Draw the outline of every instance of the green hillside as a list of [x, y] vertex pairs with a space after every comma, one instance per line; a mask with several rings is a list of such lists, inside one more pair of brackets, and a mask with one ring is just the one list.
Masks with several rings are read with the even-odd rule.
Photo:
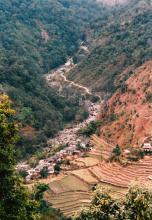
[[96, 20], [103, 12], [103, 18], [106, 12], [103, 6], [97, 4], [92, 0], [80, 0], [75, 2], [71, 0], [6, 0], [4, 1], [0, 0], [0, 76], [1, 90], [4, 90], [11, 98], [17, 111], [17, 118], [22, 124], [24, 128], [27, 125], [31, 127], [31, 136], [24, 138], [24, 141], [20, 141], [20, 144], [26, 145], [26, 153], [31, 153], [36, 150], [30, 146], [40, 146], [42, 142], [45, 142], [48, 137], [52, 137], [58, 130], [62, 128], [65, 120], [63, 114], [65, 107], [69, 107], [76, 114], [79, 108], [77, 100], [68, 100], [58, 96], [55, 91], [47, 87], [43, 79], [42, 74], [46, 73], [50, 70], [57, 67], [65, 62], [68, 56], [72, 56], [78, 48], [80, 43], [85, 37], [85, 30], [94, 30], [91, 26], [92, 22]]
[[121, 86], [125, 80], [132, 74], [133, 69], [139, 66], [147, 60], [152, 59], [152, 35], [151, 37], [152, 29], [152, 8], [150, 5], [150, 1], [131, 1], [128, 6], [123, 7], [119, 7], [115, 8], [113, 12], [113, 16], [109, 17], [109, 21], [106, 26], [102, 26], [99, 21], [98, 28], [98, 34], [97, 38], [93, 41], [92, 48], [91, 52], [85, 60], [79, 65], [69, 74], [69, 78], [76, 81], [80, 82], [85, 85], [90, 86], [94, 90], [100, 92], [107, 93], [111, 93]]

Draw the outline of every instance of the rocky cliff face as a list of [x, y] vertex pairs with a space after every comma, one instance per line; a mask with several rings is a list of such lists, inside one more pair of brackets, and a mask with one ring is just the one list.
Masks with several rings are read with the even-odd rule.
[[116, 143], [123, 147], [130, 146], [139, 146], [143, 141], [143, 139], [152, 135], [152, 61], [149, 61], [137, 69], [135, 71], [133, 74], [125, 83], [106, 103], [102, 109], [101, 114], [101, 119], [104, 125], [101, 129], [101, 136], [110, 140], [111, 142]]

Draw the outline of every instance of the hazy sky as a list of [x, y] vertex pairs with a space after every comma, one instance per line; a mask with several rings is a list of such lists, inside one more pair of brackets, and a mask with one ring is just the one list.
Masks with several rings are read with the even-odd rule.
[[128, 0], [96, 0], [99, 2], [104, 2], [102, 3], [113, 5], [117, 3], [123, 3], [127, 1]]

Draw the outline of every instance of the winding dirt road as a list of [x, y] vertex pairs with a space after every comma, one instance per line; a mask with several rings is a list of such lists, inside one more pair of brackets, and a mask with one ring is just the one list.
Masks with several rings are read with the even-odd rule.
[[65, 74], [69, 72], [71, 69], [75, 67], [75, 66], [72, 59], [70, 57], [67, 62], [63, 65], [58, 68], [54, 71], [53, 72], [51, 71], [48, 75], [47, 73], [46, 80], [47, 82], [50, 87], [52, 86], [52, 83], [50, 82], [54, 81], [55, 78], [59, 77], [60, 79], [62, 78], [64, 82], [68, 83], [71, 86], [73, 86], [79, 89], [85, 90], [84, 91], [85, 93], [91, 95], [92, 95], [92, 92], [89, 90], [90, 89], [84, 86], [69, 80], [67, 78]]
[[[48, 145], [56, 145], [66, 143], [68, 143], [73, 146], [77, 144], [78, 136], [77, 134], [78, 130], [82, 128], [87, 126], [91, 121], [95, 120], [100, 111], [101, 97], [97, 95], [95, 96], [99, 97], [99, 101], [98, 103], [94, 103], [89, 100], [90, 99], [86, 100], [86, 102], [88, 107], [89, 117], [85, 120], [82, 122], [75, 124], [72, 125], [72, 128], [66, 129], [66, 128], [62, 131], [60, 131], [56, 137], [48, 140]], [[50, 87], [54, 87], [52, 86], [57, 85], [56, 89], [62, 93], [62, 88], [60, 87], [65, 87], [68, 83], [68, 86], [75, 87], [79, 90], [82, 90], [86, 93], [84, 94], [93, 95], [89, 88], [86, 87], [74, 82], [67, 79], [66, 77], [66, 73], [70, 71], [73, 67], [74, 68], [73, 60], [70, 58], [66, 63], [54, 71], [47, 74], [46, 79], [47, 83]]]
[[[80, 84], [76, 83], [75, 82], [68, 79], [67, 80], [66, 73], [67, 73], [75, 67], [74, 63], [73, 62], [72, 58], [69, 58], [66, 63], [55, 70], [50, 72], [50, 73], [46, 75], [46, 79], [47, 83], [50, 87], [53, 87], [54, 86], [54, 82], [56, 81], [60, 81], [62, 83], [66, 83], [70, 86], [72, 86], [78, 89], [79, 90], [84, 90], [85, 94], [90, 95], [95, 95], [97, 98], [98, 96], [99, 102], [103, 102], [102, 101], [101, 97], [97, 94], [93, 94], [91, 90], [88, 88]], [[62, 89], [60, 84], [60, 88], [57, 90], [61, 91]]]
[[86, 94], [92, 95], [91, 91], [86, 87], [83, 86], [74, 82], [67, 79], [63, 72], [60, 73], [62, 74], [60, 74], [64, 81], [68, 83], [72, 86], [75, 86], [76, 87], [84, 90]]

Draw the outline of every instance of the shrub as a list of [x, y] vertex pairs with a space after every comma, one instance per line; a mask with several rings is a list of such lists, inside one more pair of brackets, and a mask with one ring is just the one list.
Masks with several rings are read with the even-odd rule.
[[55, 164], [54, 168], [54, 172], [57, 176], [60, 172], [61, 170], [61, 168], [59, 164]]
[[149, 92], [146, 94], [146, 98], [147, 102], [152, 102], [152, 93], [150, 92]]
[[48, 168], [46, 167], [44, 167], [40, 172], [41, 177], [43, 178], [47, 178], [48, 176]]
[[92, 121], [86, 126], [88, 127], [83, 128], [78, 131], [78, 134], [84, 135], [84, 136], [88, 137], [92, 135], [92, 134], [96, 134], [97, 133], [99, 128], [100, 128], [101, 124], [101, 121]]
[[102, 189], [96, 191], [96, 193], [89, 208], [90, 209], [84, 210], [82, 211], [79, 217], [76, 217], [76, 220], [151, 220], [152, 218], [152, 192], [146, 188], [143, 188], [139, 186], [134, 186], [129, 189], [129, 190], [127, 194], [123, 200], [114, 199], [110, 196], [108, 192]]
[[119, 145], [116, 145], [113, 150], [112, 153], [116, 156], [122, 155], [121, 154], [121, 147], [120, 149]]
[[19, 176], [20, 176], [25, 179], [26, 176], [28, 176], [28, 172], [25, 170], [20, 170], [19, 172]]

